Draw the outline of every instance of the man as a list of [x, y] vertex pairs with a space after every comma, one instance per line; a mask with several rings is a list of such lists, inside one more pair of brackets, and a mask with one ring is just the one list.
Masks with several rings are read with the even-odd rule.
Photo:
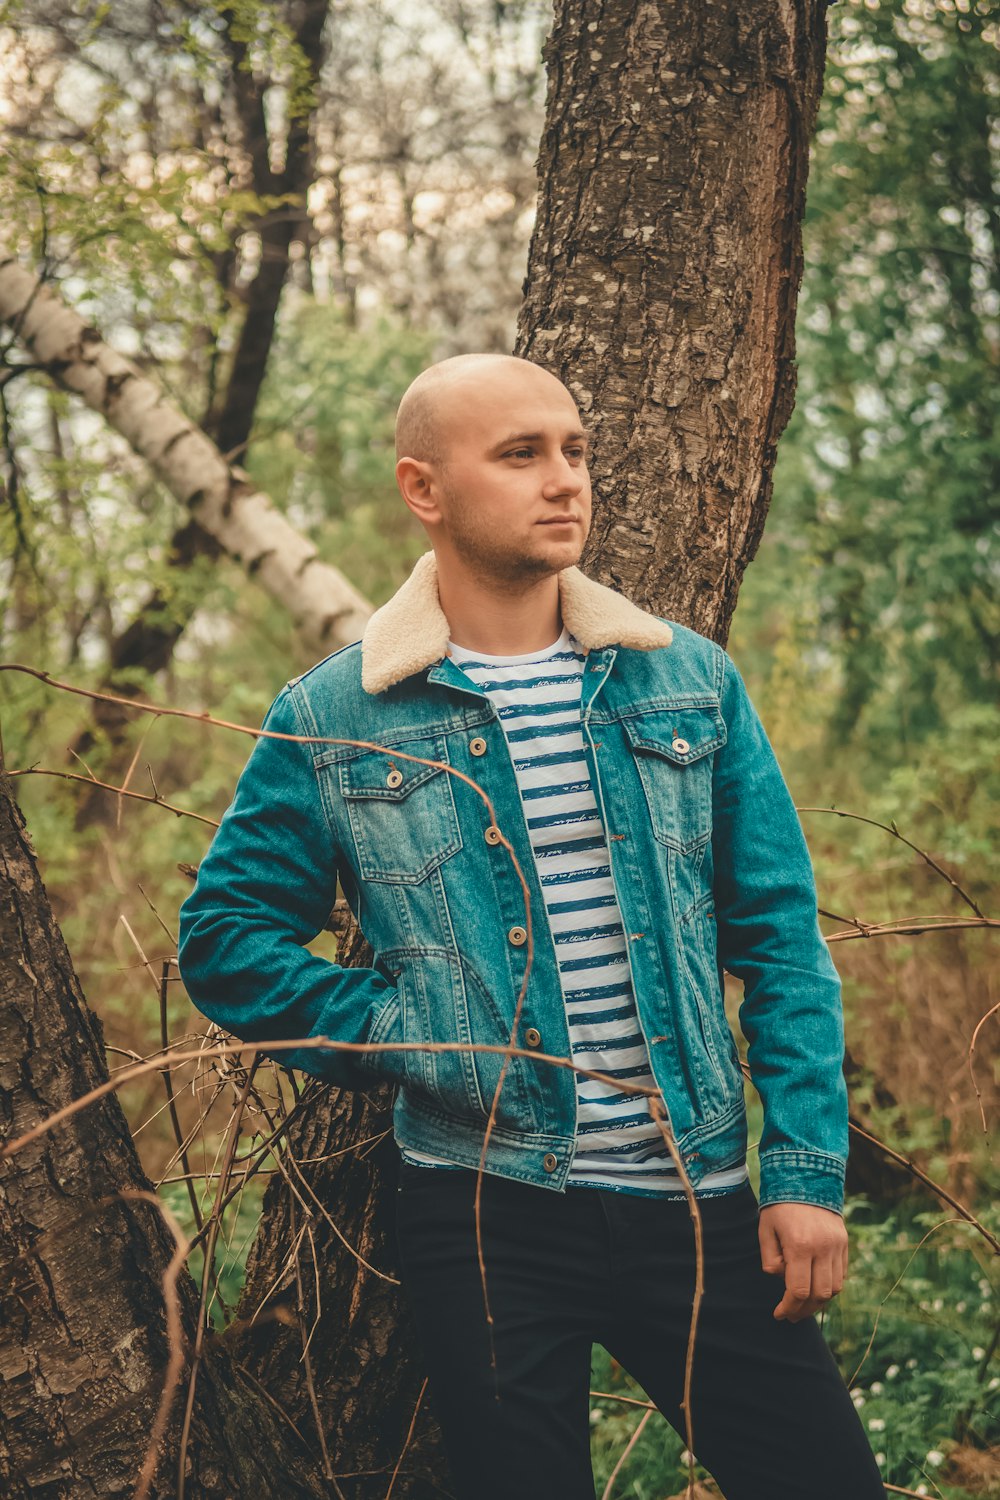
[[[812, 1314], [841, 1289], [848, 1259], [842, 1208], [847, 1135], [840, 984], [819, 929], [812, 871], [797, 814], [733, 660], [708, 638], [644, 612], [576, 568], [592, 518], [586, 437], [569, 391], [536, 365], [506, 356], [461, 356], [425, 370], [405, 395], [397, 417], [398, 488], [432, 542], [405, 584], [369, 621], [364, 636], [284, 687], [263, 723], [278, 736], [259, 739], [181, 915], [180, 968], [195, 1004], [247, 1040], [325, 1036], [373, 1051], [281, 1051], [280, 1060], [348, 1087], [382, 1076], [399, 1082], [393, 1128], [402, 1153], [397, 1226], [403, 1284], [413, 1310], [457, 1493], [464, 1500], [593, 1500], [587, 1405], [592, 1342], [605, 1345], [682, 1434], [684, 1364], [695, 1279], [694, 1235], [683, 1179], [646, 1099], [657, 1090], [686, 1176], [697, 1194], [704, 1244], [704, 1293], [697, 1333], [691, 1404], [694, 1450], [731, 1500], [864, 1500], [884, 1493], [865, 1434]], [[743, 1078], [722, 1002], [723, 968], [744, 981], [740, 1018], [764, 1112], [759, 1203], [748, 1182]], [[304, 950], [331, 912], [337, 876], [376, 955], [373, 969], [344, 969]], [[473, 1203], [482, 1158], [481, 1226], [489, 1320], [478, 1263]], [[545, 1063], [543, 1055], [570, 1058], [588, 1074]]]

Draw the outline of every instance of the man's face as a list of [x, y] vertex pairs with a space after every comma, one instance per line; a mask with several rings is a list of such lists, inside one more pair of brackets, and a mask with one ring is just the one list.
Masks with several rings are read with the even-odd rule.
[[578, 563], [591, 523], [591, 490], [587, 462], [587, 441], [574, 400], [558, 380], [538, 368], [527, 364], [487, 374], [447, 395], [442, 420], [445, 460], [433, 466], [431, 481], [440, 509], [439, 535], [462, 560], [492, 576], [513, 581], [545, 576]]

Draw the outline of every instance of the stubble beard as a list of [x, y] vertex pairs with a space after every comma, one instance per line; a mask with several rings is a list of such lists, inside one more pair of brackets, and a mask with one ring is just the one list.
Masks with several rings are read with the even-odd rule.
[[517, 545], [515, 540], [483, 527], [474, 506], [466, 502], [463, 496], [448, 489], [449, 521], [449, 539], [455, 551], [470, 570], [484, 581], [515, 587], [527, 587], [576, 563], [578, 554], [559, 561]]

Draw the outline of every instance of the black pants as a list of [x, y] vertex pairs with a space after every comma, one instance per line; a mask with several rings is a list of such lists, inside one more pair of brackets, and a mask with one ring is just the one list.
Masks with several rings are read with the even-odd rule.
[[[397, 1233], [404, 1291], [414, 1315], [429, 1380], [429, 1399], [442, 1429], [456, 1491], [461, 1500], [594, 1500], [588, 1398], [592, 1343], [599, 1342], [630, 1373], [677, 1431], [686, 1435], [680, 1404], [694, 1280], [694, 1231], [686, 1203], [574, 1186], [563, 1193], [485, 1174], [482, 1197], [482, 1236], [496, 1360], [492, 1369], [472, 1214], [476, 1173], [403, 1164], [397, 1200]], [[750, 1186], [699, 1201], [704, 1232], [705, 1286], [697, 1333], [692, 1392], [694, 1451], [730, 1500], [883, 1500], [885, 1492], [860, 1420], [815, 1318], [779, 1323], [771, 1316], [783, 1292], [783, 1278], [762, 1272], [757, 1235], [758, 1203]]]

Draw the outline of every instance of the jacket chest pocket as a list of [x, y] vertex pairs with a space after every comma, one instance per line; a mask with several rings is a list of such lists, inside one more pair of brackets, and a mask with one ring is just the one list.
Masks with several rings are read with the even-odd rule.
[[711, 838], [713, 752], [726, 742], [726, 727], [718, 707], [658, 709], [622, 722], [641, 779], [654, 835], [661, 843], [686, 854]]
[[[360, 876], [366, 881], [417, 884], [463, 846], [449, 772], [439, 767], [425, 765], [387, 751], [364, 754], [339, 765], [340, 790], [347, 812]], [[412, 745], [411, 753], [444, 762], [448, 758], [444, 739]]]

